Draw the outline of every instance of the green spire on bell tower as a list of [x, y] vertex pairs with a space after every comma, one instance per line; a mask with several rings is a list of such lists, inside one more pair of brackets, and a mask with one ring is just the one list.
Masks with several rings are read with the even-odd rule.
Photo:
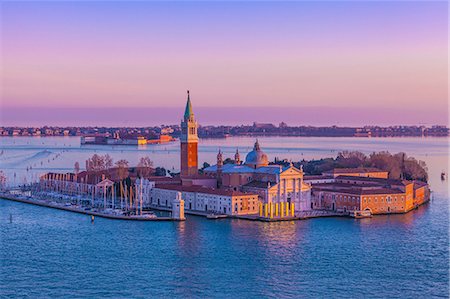
[[189, 90], [187, 90], [187, 101], [184, 115], [184, 119], [188, 119], [193, 115], [193, 111], [190, 99]]

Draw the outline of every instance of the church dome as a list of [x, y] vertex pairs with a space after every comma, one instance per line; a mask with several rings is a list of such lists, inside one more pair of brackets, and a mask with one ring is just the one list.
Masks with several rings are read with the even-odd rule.
[[258, 141], [256, 141], [253, 150], [247, 154], [245, 162], [247, 165], [253, 168], [257, 168], [262, 166], [266, 166], [269, 164], [267, 155], [261, 150]]

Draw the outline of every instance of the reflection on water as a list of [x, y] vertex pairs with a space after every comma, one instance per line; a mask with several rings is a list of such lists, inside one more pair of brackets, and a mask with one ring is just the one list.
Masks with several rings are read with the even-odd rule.
[[422, 218], [427, 211], [429, 203], [412, 211], [411, 213], [403, 214], [380, 215], [376, 217], [359, 219], [361, 220], [357, 221], [360, 223], [361, 227], [367, 226], [374, 227], [379, 227], [388, 226], [397, 227], [401, 226], [405, 228], [413, 227], [415, 222]]

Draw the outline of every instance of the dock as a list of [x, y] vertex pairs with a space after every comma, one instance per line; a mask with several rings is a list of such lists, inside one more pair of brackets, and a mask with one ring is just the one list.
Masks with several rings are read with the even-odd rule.
[[19, 202], [45, 207], [67, 211], [82, 214], [93, 216], [96, 216], [109, 219], [120, 220], [143, 221], [183, 221], [183, 220], [171, 218], [172, 217], [156, 217], [152, 218], [148, 217], [143, 217], [132, 215], [128, 216], [124, 215], [118, 215], [102, 213], [98, 211], [87, 210], [74, 208], [75, 207], [57, 205], [53, 203], [40, 200], [35, 200], [22, 198], [9, 195], [1, 194], [0, 199], [4, 199]]

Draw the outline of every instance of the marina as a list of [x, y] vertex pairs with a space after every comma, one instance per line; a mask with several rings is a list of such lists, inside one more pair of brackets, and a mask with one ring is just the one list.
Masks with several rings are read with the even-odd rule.
[[147, 221], [180, 221], [179, 219], [175, 219], [170, 217], [158, 217], [153, 214], [135, 215], [126, 215], [118, 213], [111, 211], [109, 213], [101, 211], [94, 210], [82, 208], [82, 207], [63, 204], [59, 204], [54, 202], [43, 200], [33, 199], [29, 197], [8, 194], [0, 194], [0, 198], [2, 199], [25, 203], [50, 208], [71, 212], [88, 215], [117, 220]]
[[[156, 216], [152, 211], [162, 211], [170, 213], [173, 212], [171, 208], [153, 205], [146, 207], [143, 213], [136, 215], [129, 212], [127, 213], [122, 210], [104, 209], [94, 209], [90, 207], [83, 207], [79, 205], [70, 203], [70, 201], [64, 202], [59, 202], [43, 199], [38, 199], [30, 195], [29, 192], [17, 192], [4, 192], [0, 193], [0, 198], [3, 199], [50, 208], [88, 215], [117, 220], [146, 221], [183, 221], [186, 219], [181, 219], [169, 217]], [[243, 215], [231, 216], [223, 214], [211, 214], [206, 212], [202, 212], [189, 210], [184, 210], [186, 215], [200, 216], [210, 220], [218, 220], [228, 218], [255, 221], [272, 222], [301, 220], [305, 220], [313, 218], [326, 217], [355, 217], [348, 213], [341, 213], [315, 210], [317, 211], [306, 212], [299, 215], [286, 217], [265, 217], [257, 215]]]

